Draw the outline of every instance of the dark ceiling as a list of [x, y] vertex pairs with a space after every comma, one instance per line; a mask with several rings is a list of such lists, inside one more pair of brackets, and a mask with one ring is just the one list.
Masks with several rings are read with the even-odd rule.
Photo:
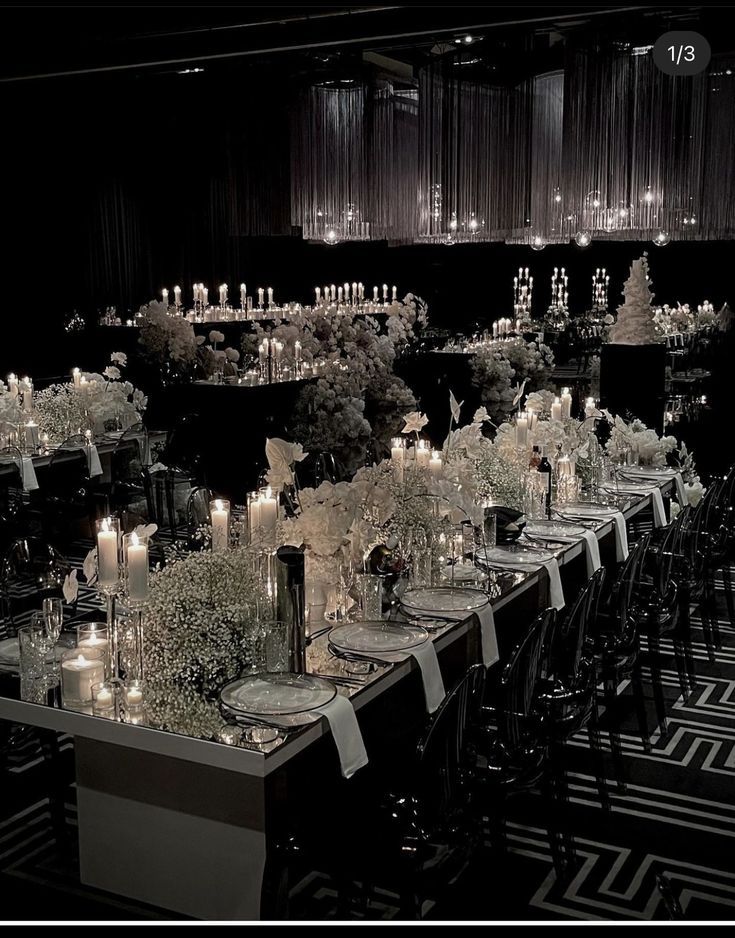
[[53, 5], [33, 3], [0, 5], [0, 82], [78, 75], [139, 75], [147, 71], [176, 73], [197, 68], [209, 70], [245, 62], [259, 63], [288, 56], [289, 68], [299, 70], [320, 62], [330, 64], [335, 56], [359, 58], [366, 53], [384, 56], [408, 68], [422, 60], [433, 48], [472, 36], [472, 45], [485, 53], [506, 51], [506, 57], [529, 51], [540, 53], [571, 32], [597, 30], [642, 42], [651, 41], [668, 28], [695, 28], [707, 35], [715, 50], [729, 51], [733, 5], [625, 4], [537, 4], [383, 5], [303, 4], [287, 6], [166, 3], [101, 5], [95, 4]]

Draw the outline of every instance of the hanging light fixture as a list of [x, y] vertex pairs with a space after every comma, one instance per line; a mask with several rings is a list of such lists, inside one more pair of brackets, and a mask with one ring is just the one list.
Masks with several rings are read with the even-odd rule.
[[668, 245], [671, 240], [671, 236], [669, 232], [663, 229], [658, 231], [653, 239], [653, 244], [660, 247]]
[[578, 231], [574, 237], [575, 242], [579, 248], [585, 248], [589, 246], [592, 241], [592, 237], [588, 231]]

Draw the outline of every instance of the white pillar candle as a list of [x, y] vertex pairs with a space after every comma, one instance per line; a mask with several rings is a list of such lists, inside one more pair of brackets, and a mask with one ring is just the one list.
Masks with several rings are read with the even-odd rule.
[[376, 285], [373, 288], [373, 302], [377, 303], [379, 300], [379, 289]]
[[80, 651], [79, 655], [64, 660], [61, 665], [62, 687], [62, 693], [65, 700], [76, 702], [92, 701], [92, 685], [104, 682], [104, 661], [100, 658], [89, 658], [85, 656], [84, 651]]
[[498, 322], [494, 321], [492, 325], [492, 328], [493, 338], [497, 338], [498, 336]]
[[337, 301], [338, 303], [342, 303], [343, 299], [343, 287], [339, 286], [337, 296]]
[[364, 286], [362, 282], [358, 282], [358, 297], [361, 302], [364, 298]]
[[75, 367], [72, 372], [72, 376], [74, 388], [78, 390], [80, 386], [81, 380], [81, 372], [79, 368]]
[[431, 452], [425, 440], [419, 440], [416, 447], [415, 458], [417, 467], [422, 468], [428, 468], [431, 457]]
[[125, 701], [128, 707], [140, 707], [143, 702], [143, 691], [142, 687], [135, 684], [125, 687]]
[[204, 287], [201, 291], [202, 298], [202, 302], [204, 306], [208, 306], [208, 288]]
[[17, 377], [12, 373], [8, 375], [7, 384], [8, 382], [8, 389], [12, 397], [17, 397], [19, 392], [18, 383]]
[[268, 543], [275, 541], [276, 530], [278, 515], [278, 500], [269, 485], [261, 495], [260, 506], [260, 525], [265, 539]]
[[268, 286], [267, 290], [268, 304], [269, 307], [273, 305], [273, 288]]
[[302, 348], [301, 342], [298, 340], [296, 340], [294, 346], [294, 357], [297, 362], [301, 360]]
[[98, 579], [101, 586], [112, 586], [117, 584], [119, 578], [118, 561], [118, 533], [112, 526], [110, 519], [104, 519], [97, 535], [98, 565]]
[[174, 288], [174, 302], [176, 307], [181, 307], [181, 289], [177, 284]]
[[586, 399], [585, 408], [585, 413], [586, 417], [590, 417], [595, 415], [597, 408], [596, 409], [595, 399], [590, 397]]
[[78, 640], [77, 645], [80, 649], [100, 649], [106, 656], [108, 652], [109, 644], [108, 639], [99, 635], [94, 632], [90, 632]]
[[392, 288], [392, 299], [393, 301], [397, 301], [397, 286], [393, 285]]
[[403, 438], [394, 438], [392, 442], [391, 453], [391, 460], [397, 464], [403, 465], [405, 456], [405, 448]]
[[336, 300], [336, 288], [335, 284], [331, 284], [330, 290], [331, 302], [335, 302]]
[[225, 306], [227, 302], [228, 294], [228, 288], [227, 284], [221, 284], [219, 287], [219, 300], [220, 306]]
[[559, 397], [556, 397], [553, 402], [551, 406], [551, 419], [556, 421], [561, 420], [562, 416], [562, 406]]
[[383, 298], [384, 302], [387, 302], [388, 296], [388, 288], [387, 284], [383, 283], [382, 288]]
[[112, 689], [107, 687], [102, 687], [96, 691], [96, 696], [94, 699], [94, 703], [95, 709], [102, 710], [113, 708], [114, 700]]
[[357, 293], [357, 283], [353, 282], [351, 286], [352, 292], [352, 297], [353, 303], [357, 301], [358, 298]]
[[258, 294], [258, 306], [261, 307], [264, 305], [265, 292], [263, 288], [258, 288], [257, 292]]
[[562, 417], [568, 418], [571, 417], [571, 413], [572, 397], [569, 388], [562, 388], [561, 401], [562, 413]]
[[229, 549], [230, 509], [229, 502], [221, 499], [217, 499], [212, 503], [211, 514], [212, 536], [212, 551], [216, 552]]
[[256, 541], [258, 534], [258, 530], [260, 526], [260, 497], [258, 493], [249, 493], [248, 498], [248, 528], [251, 541]]
[[149, 591], [149, 574], [148, 547], [146, 543], [141, 541], [136, 532], [131, 532], [127, 548], [126, 564], [127, 580], [127, 595], [130, 600], [141, 602], [147, 600]]
[[21, 387], [23, 399], [22, 402], [22, 410], [29, 413], [33, 408], [33, 387], [31, 379], [27, 377], [24, 377], [21, 382]]
[[163, 288], [161, 292], [162, 294], [162, 302], [166, 305], [168, 305], [168, 300], [169, 292], [167, 288]]
[[316, 287], [315, 290], [315, 299], [316, 305], [319, 305], [321, 300], [321, 291], [320, 287]]
[[441, 455], [439, 451], [432, 451], [429, 463], [429, 468], [432, 476], [437, 477], [441, 474], [443, 463]]
[[528, 441], [528, 421], [526, 413], [524, 411], [518, 415], [516, 422], [516, 446], [526, 446]]

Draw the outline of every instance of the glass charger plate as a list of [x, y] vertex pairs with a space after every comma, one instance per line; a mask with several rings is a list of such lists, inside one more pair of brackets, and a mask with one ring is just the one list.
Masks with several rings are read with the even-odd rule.
[[672, 477], [678, 473], [676, 469], [669, 467], [640, 467], [633, 466], [621, 468], [618, 471], [622, 478], [626, 476], [643, 479], [648, 478]]
[[234, 681], [224, 687], [220, 694], [221, 702], [230, 709], [247, 714], [267, 716], [278, 716], [301, 713], [321, 707], [330, 702], [336, 695], [337, 691], [335, 685], [326, 680], [306, 674], [259, 672]]
[[515, 544], [507, 547], [499, 547], [487, 548], [478, 552], [477, 556], [489, 563], [512, 566], [518, 566], [539, 565], [550, 560], [554, 559], [554, 552], [547, 550], [527, 547], [521, 544]]
[[401, 604], [405, 609], [422, 613], [463, 612], [473, 611], [482, 607], [488, 602], [487, 595], [482, 591], [468, 587], [428, 587], [406, 591], [401, 600]]
[[358, 622], [343, 625], [332, 630], [329, 636], [329, 642], [339, 651], [361, 654], [398, 652], [414, 648], [426, 642], [428, 638], [428, 632], [422, 627], [407, 624], [398, 625], [386, 622]]
[[537, 519], [527, 523], [524, 533], [527, 536], [532, 536], [538, 538], [548, 538], [553, 540], [556, 537], [581, 537], [587, 529], [580, 525], [571, 522]]
[[613, 515], [619, 511], [619, 508], [604, 505], [587, 503], [571, 503], [555, 509], [558, 514], [568, 517], [576, 516], [588, 518], [604, 517]]
[[442, 579], [448, 582], [452, 581], [455, 583], [480, 583], [485, 581], [488, 577], [487, 573], [481, 570], [472, 564], [466, 563], [459, 563], [451, 567], [445, 568], [442, 572]]

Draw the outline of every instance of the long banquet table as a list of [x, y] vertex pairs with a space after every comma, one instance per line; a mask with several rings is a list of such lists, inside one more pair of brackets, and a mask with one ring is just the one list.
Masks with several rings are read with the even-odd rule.
[[[19, 700], [17, 678], [0, 678], [0, 719], [68, 734], [74, 738], [77, 783], [80, 874], [83, 883], [193, 917], [208, 920], [254, 920], [271, 917], [269, 877], [263, 874], [275, 840], [289, 828], [289, 819], [324, 810], [354, 781], [342, 779], [327, 720], [320, 719], [258, 750], [111, 720], [56, 707]], [[408, 741], [426, 717], [417, 661], [412, 658], [380, 668], [359, 687], [338, 687], [352, 701], [371, 762], [389, 744], [399, 751], [402, 736]], [[496, 574], [491, 581], [490, 598], [495, 617], [501, 665], [536, 612], [548, 602], [548, 576], [544, 568]], [[461, 621], [444, 625], [431, 634], [447, 688], [470, 663], [480, 660], [479, 619], [474, 614]], [[556, 550], [568, 602], [586, 578], [585, 543], [581, 540]], [[321, 635], [308, 648], [308, 670], [338, 672], [342, 664], [328, 656], [326, 635]], [[603, 564], [615, 564], [613, 522], [609, 519], [594, 523]], [[651, 506], [651, 496], [630, 496], [622, 510], [628, 523]], [[669, 478], [659, 486], [666, 495], [673, 481]], [[359, 816], [347, 822], [359, 826]]]

